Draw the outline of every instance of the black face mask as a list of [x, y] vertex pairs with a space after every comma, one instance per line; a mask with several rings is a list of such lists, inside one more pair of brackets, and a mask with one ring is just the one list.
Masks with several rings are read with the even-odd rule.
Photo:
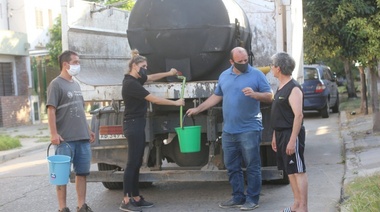
[[242, 73], [245, 73], [248, 69], [248, 63], [241, 64], [234, 62], [234, 67]]
[[144, 68], [142, 67], [141, 67], [138, 73], [140, 75], [141, 79], [141, 81], [145, 83], [148, 78], [148, 76], [146, 72], [148, 71]]

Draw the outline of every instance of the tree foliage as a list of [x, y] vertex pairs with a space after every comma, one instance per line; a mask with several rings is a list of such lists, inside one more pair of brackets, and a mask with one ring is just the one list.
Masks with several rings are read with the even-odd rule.
[[315, 0], [304, 0], [303, 3], [305, 24], [304, 25], [304, 57], [305, 62], [310, 63], [316, 63], [322, 58], [331, 58], [335, 57], [339, 49], [338, 40], [337, 36], [333, 36], [334, 31], [336, 31], [335, 26], [331, 24], [331, 17], [334, 13], [333, 8], [336, 8], [336, 1], [334, 0], [321, 1]]
[[352, 28], [350, 22], [355, 19], [366, 18], [376, 11], [376, 3], [372, 0], [327, 0], [323, 1], [317, 0], [304, 0], [304, 10], [305, 26], [304, 30], [305, 38], [304, 42], [306, 59], [304, 60], [313, 62], [321, 58], [325, 58], [338, 56], [344, 58], [358, 58], [361, 53], [362, 47], [367, 43], [367, 39], [364, 37], [359, 35], [360, 31]]
[[[380, 58], [380, 4], [380, 0], [378, 0], [376, 5], [371, 5], [371, 13], [366, 16], [352, 18], [347, 24], [349, 28], [353, 31], [357, 32], [356, 35], [358, 39], [362, 40], [360, 51], [358, 58], [358, 60], [365, 64], [372, 65], [377, 65], [377, 59], [374, 62], [374, 58]], [[371, 64], [372, 61], [375, 64]]]
[[48, 48], [50, 59], [48, 65], [55, 66], [59, 66], [57, 57], [58, 59], [59, 54], [61, 54], [62, 50], [62, 43], [61, 20], [61, 16], [57, 17], [53, 26], [49, 31], [50, 40], [46, 45], [47, 50]]
[[304, 42], [305, 50], [305, 61], [312, 62], [314, 63], [322, 58], [338, 58], [343, 61], [344, 65], [345, 73], [347, 80], [347, 88], [349, 97], [356, 97], [356, 92], [354, 84], [354, 76], [351, 71], [352, 61], [360, 57], [364, 49], [368, 42], [368, 38], [360, 35], [360, 30], [352, 28], [350, 22], [358, 18], [366, 18], [373, 15], [376, 11], [376, 2], [373, 0], [327, 0], [323, 1], [315, 0], [303, 0], [304, 5], [305, 29], [304, 34], [305, 38]]
[[[324, 57], [330, 57], [336, 55], [343, 60], [348, 84], [347, 86], [349, 97], [353, 97], [351, 93], [356, 91], [352, 90], [353, 82], [350, 67], [353, 60], [358, 61], [370, 70], [371, 86], [371, 99], [374, 117], [374, 131], [380, 131], [380, 116], [377, 83], [380, 53], [380, 0], [327, 0], [323, 1], [315, 0], [304, 0], [305, 32], [304, 34], [305, 38], [304, 43], [305, 49], [306, 61], [314, 61]], [[366, 79], [363, 70], [361, 74], [362, 86], [362, 90], [366, 90], [366, 85], [362, 79]], [[367, 94], [362, 93], [362, 96]]]
[[380, 0], [368, 2], [368, 4], [372, 9], [368, 15], [360, 17], [356, 17], [352, 19], [348, 22], [348, 25], [352, 30], [357, 32], [357, 37], [363, 40], [362, 46], [358, 60], [365, 66], [369, 69], [369, 73], [371, 81], [370, 85], [371, 97], [371, 103], [373, 114], [373, 131], [380, 132], [380, 117], [378, 91], [377, 85], [380, 53]]

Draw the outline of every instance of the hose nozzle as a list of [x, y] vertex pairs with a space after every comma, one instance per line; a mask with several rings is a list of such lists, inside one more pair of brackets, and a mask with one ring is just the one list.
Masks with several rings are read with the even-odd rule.
[[185, 79], [187, 78], [184, 76], [179, 76], [178, 74], [177, 78], [182, 80]]

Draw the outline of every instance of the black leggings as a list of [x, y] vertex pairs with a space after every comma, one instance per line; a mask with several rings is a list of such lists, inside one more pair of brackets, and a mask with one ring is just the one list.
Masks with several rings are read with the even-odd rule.
[[124, 120], [123, 130], [128, 142], [128, 159], [124, 173], [124, 177], [123, 186], [124, 196], [132, 197], [135, 196], [139, 196], [139, 180], [140, 168], [142, 164], [143, 155], [145, 146], [145, 128], [146, 122], [145, 118], [136, 118], [134, 119]]

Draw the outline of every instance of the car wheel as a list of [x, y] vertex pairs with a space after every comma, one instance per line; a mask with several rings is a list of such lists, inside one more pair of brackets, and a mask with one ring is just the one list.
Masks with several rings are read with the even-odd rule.
[[328, 118], [329, 116], [329, 111], [330, 109], [328, 101], [327, 101], [325, 105], [320, 112], [320, 113], [323, 119], [324, 118]]
[[337, 98], [335, 104], [332, 108], [332, 112], [334, 113], [338, 113], [339, 111], [339, 95], [337, 95]]

